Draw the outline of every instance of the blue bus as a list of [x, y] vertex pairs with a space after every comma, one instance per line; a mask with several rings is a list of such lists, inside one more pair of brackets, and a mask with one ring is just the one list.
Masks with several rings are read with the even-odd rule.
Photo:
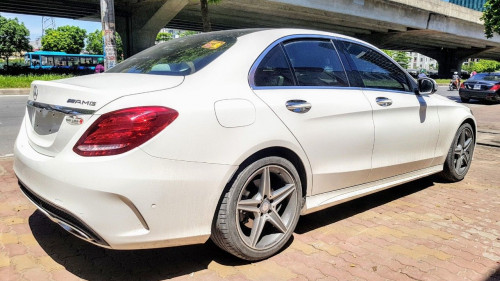
[[103, 61], [104, 57], [103, 55], [69, 54], [64, 52], [42, 51], [36, 51], [34, 52], [29, 52], [25, 54], [25, 65], [30, 67], [32, 69], [50, 69], [55, 68], [76, 69], [81, 70], [90, 69], [94, 70], [99, 61]]

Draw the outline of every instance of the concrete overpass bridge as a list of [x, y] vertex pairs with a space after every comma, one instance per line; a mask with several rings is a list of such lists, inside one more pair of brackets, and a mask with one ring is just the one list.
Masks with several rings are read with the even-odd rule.
[[[414, 51], [430, 56], [439, 62], [439, 75], [448, 78], [450, 71], [459, 70], [462, 61], [469, 57], [486, 58], [500, 60], [500, 35], [490, 39], [485, 38], [480, 18], [482, 13], [466, 8], [438, 0], [289, 0], [222, 0], [219, 4], [209, 5], [212, 28], [216, 30], [235, 28], [260, 27], [299, 27], [330, 31], [354, 36], [369, 42], [381, 48]], [[201, 30], [201, 17], [199, 0], [115, 0], [116, 26], [124, 42], [127, 54], [133, 54], [153, 45], [158, 31], [165, 26], [180, 29]], [[100, 21], [100, 11], [99, 0], [1, 0], [0, 5], [0, 12], [6, 12], [52, 16], [95, 21]]]

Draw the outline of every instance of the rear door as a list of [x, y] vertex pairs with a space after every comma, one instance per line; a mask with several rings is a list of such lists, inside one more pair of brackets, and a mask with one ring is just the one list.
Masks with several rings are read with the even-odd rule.
[[326, 38], [300, 38], [281, 42], [270, 48], [250, 74], [250, 82], [256, 95], [265, 102], [292, 132], [306, 153], [312, 168], [313, 178], [312, 194], [317, 194], [358, 184], [365, 182], [371, 170], [371, 159], [374, 137], [371, 106], [361, 90], [350, 86], [343, 65], [331, 40]]
[[372, 172], [368, 180], [373, 181], [429, 167], [432, 163], [439, 134], [439, 121], [437, 108], [432, 101], [432, 97], [415, 94], [413, 85], [403, 70], [384, 55], [368, 46], [348, 41], [343, 41], [343, 46], [350, 65], [357, 70], [363, 85], [363, 92], [373, 108], [373, 120], [375, 128], [375, 138], [372, 161]]

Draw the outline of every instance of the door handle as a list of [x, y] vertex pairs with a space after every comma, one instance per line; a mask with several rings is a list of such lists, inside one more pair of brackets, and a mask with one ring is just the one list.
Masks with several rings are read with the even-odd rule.
[[309, 102], [302, 100], [290, 100], [286, 102], [286, 108], [291, 111], [297, 113], [304, 113], [308, 112], [311, 108], [311, 104]]
[[377, 97], [376, 99], [376, 103], [379, 105], [384, 107], [392, 105], [392, 100], [388, 98], [384, 97]]

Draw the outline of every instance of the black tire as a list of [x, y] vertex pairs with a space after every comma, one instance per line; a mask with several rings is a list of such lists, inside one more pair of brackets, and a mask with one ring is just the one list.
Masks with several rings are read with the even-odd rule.
[[460, 100], [464, 103], [468, 103], [470, 100], [470, 98], [460, 97]]
[[[212, 229], [211, 239], [222, 249], [244, 260], [253, 261], [264, 259], [269, 257], [281, 250], [290, 238], [297, 224], [302, 206], [302, 189], [299, 175], [294, 165], [287, 160], [279, 157], [268, 157], [256, 161], [244, 168], [226, 190], [216, 212]], [[268, 184], [262, 186], [263, 182]]]
[[470, 124], [464, 123], [459, 127], [451, 145], [444, 164], [443, 170], [439, 175], [448, 182], [457, 182], [463, 180], [469, 169], [472, 161], [472, 158], [475, 145], [475, 137], [474, 132]]

